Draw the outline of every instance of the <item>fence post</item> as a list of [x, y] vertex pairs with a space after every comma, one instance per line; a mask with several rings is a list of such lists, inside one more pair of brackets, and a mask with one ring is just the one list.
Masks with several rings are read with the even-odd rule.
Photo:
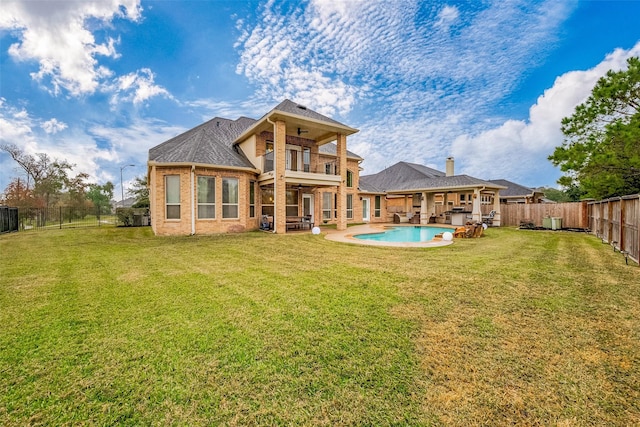
[[621, 205], [620, 206], [620, 226], [619, 247], [620, 251], [626, 250], [625, 249], [625, 223], [624, 225], [625, 217], [625, 210], [626, 202], [623, 197], [620, 200]]

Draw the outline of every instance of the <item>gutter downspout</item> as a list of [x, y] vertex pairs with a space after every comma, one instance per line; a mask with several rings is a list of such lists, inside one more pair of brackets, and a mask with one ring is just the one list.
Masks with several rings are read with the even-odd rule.
[[191, 216], [191, 235], [195, 235], [195, 208], [194, 197], [195, 165], [192, 165], [191, 171], [190, 174], [190, 194]]
[[277, 175], [276, 171], [277, 163], [276, 154], [277, 152], [275, 144], [277, 139], [276, 136], [276, 131], [277, 129], [274, 122], [270, 120], [267, 116], [265, 120], [273, 126], [274, 134], [274, 141], [273, 160], [274, 168], [273, 172], [274, 176], [274, 183], [273, 187], [274, 197], [274, 203], [273, 224], [273, 228], [272, 233], [276, 234], [276, 215], [277, 209], [275, 205], [277, 199], [276, 195], [277, 187], [276, 183]]

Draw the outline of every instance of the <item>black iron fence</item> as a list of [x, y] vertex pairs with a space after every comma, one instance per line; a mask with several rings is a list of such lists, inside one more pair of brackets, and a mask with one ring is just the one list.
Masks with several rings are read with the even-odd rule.
[[18, 231], [19, 228], [18, 223], [18, 208], [6, 206], [0, 206], [0, 233], [4, 233], [9, 232]]
[[91, 208], [61, 207], [54, 207], [50, 208], [19, 208], [17, 216], [19, 231], [55, 229], [87, 227], [116, 226], [116, 215], [112, 213], [105, 213], [104, 208], [100, 209], [92, 207]]

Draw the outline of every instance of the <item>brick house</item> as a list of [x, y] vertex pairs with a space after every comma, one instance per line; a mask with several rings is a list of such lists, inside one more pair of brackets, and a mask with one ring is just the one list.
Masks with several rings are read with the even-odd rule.
[[278, 233], [285, 233], [290, 230], [311, 229], [313, 225], [334, 224], [338, 230], [345, 230], [349, 223], [393, 221], [397, 213], [417, 224], [443, 221], [453, 225], [461, 225], [467, 220], [480, 221], [491, 210], [494, 225], [500, 225], [500, 191], [508, 188], [497, 182], [486, 181], [465, 175], [454, 175], [453, 158], [447, 158], [446, 173], [422, 165], [400, 162], [376, 174], [360, 177], [361, 157], [347, 149], [347, 138], [357, 130], [286, 99], [258, 120], [242, 117], [235, 120], [214, 118], [149, 150], [148, 172], [151, 224], [156, 235], [210, 234], [265, 229]]
[[335, 224], [338, 230], [345, 230], [348, 223], [385, 221], [384, 195], [374, 190], [359, 191], [359, 174], [362, 158], [347, 150], [347, 138], [357, 130], [286, 99], [258, 120], [242, 117], [236, 120], [214, 118], [149, 150], [148, 171], [151, 223], [154, 233], [164, 235], [208, 234], [259, 229], [266, 223], [271, 231], [281, 233], [322, 223]]

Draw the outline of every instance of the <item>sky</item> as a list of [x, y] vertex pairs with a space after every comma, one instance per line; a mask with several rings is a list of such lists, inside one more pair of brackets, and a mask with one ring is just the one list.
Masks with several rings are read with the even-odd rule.
[[[3, 0], [0, 6], [0, 144], [15, 144], [27, 154], [44, 153], [75, 165], [73, 173], [87, 172], [94, 183], [114, 182], [117, 201], [121, 193], [120, 179], [126, 191], [135, 177], [145, 175], [149, 149], [216, 116], [226, 118], [261, 117], [287, 97], [361, 131], [347, 139], [348, 149], [364, 158], [361, 175], [373, 174], [400, 161], [418, 163], [444, 171], [446, 157], [455, 157], [455, 173], [486, 179], [507, 179], [529, 187], [554, 186], [562, 173], [546, 159], [563, 141], [559, 123], [587, 99], [596, 81], [610, 70], [624, 70], [627, 58], [640, 55], [640, 0], [493, 0], [445, 1], [390, 0], [223, 1], [68, 0], [26, 1]], [[7, 153], [0, 151], [0, 193], [13, 178], [25, 175]]]

